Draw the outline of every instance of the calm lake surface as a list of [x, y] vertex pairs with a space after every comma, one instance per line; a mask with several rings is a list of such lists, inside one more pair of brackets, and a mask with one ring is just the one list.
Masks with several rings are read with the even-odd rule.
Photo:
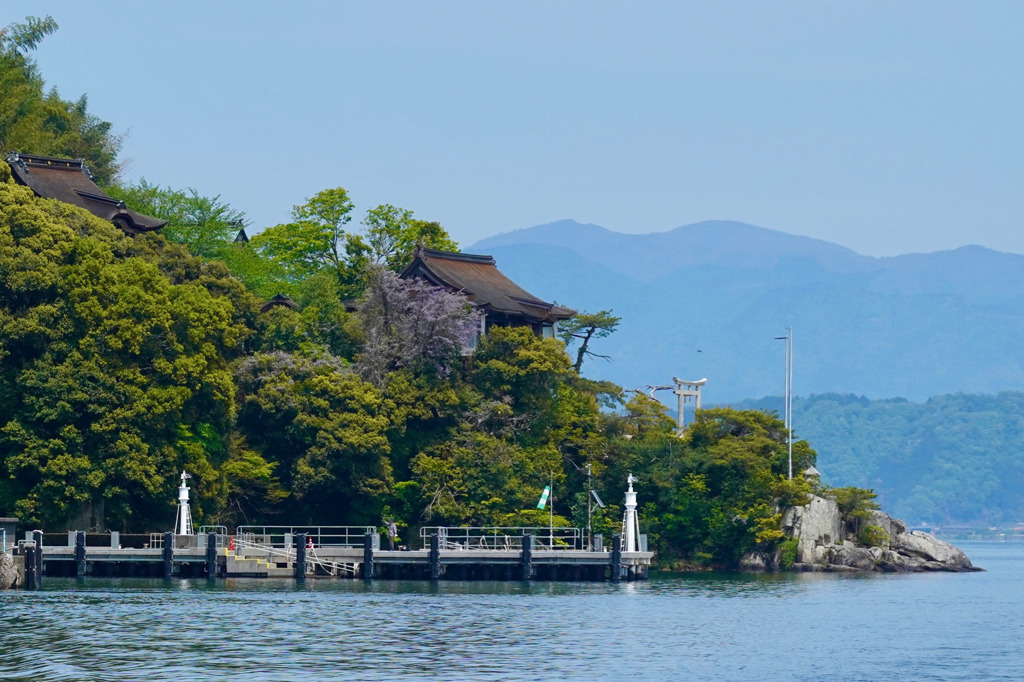
[[678, 575], [653, 577], [649, 582], [616, 585], [584, 583], [412, 582], [308, 581], [304, 586], [283, 580], [207, 580], [47, 579], [43, 591], [0, 591], [0, 676], [10, 678], [81, 679], [457, 679], [782, 679], [786, 680], [935, 679], [1024, 679], [1024, 543], [964, 543], [960, 545], [985, 573], [889, 575]]

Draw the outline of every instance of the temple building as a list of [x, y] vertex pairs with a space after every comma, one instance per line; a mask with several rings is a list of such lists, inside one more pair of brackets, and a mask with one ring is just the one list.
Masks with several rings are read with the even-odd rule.
[[260, 307], [260, 314], [266, 313], [270, 310], [276, 307], [285, 307], [294, 310], [299, 310], [299, 305], [292, 299], [289, 296], [279, 293]]
[[555, 338], [558, 322], [574, 316], [575, 311], [546, 302], [524, 290], [497, 269], [495, 259], [489, 255], [478, 255], [440, 251], [419, 247], [412, 261], [401, 273], [402, 278], [421, 278], [450, 291], [463, 293], [482, 314], [481, 333], [485, 333], [491, 326], [528, 326], [540, 337]]
[[5, 158], [17, 183], [30, 187], [37, 196], [59, 200], [85, 209], [100, 218], [111, 222], [128, 235], [157, 230], [165, 226], [168, 221], [141, 214], [126, 207], [125, 203], [109, 196], [96, 184], [83, 160], [76, 160], [15, 153], [11, 153]]

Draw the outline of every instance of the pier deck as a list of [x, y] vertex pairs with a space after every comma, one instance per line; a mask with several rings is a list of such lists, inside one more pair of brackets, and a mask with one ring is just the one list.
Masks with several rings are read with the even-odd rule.
[[[116, 533], [111, 535], [109, 546], [86, 546], [85, 533], [69, 532], [67, 545], [44, 545], [39, 531], [20, 544], [19, 553], [25, 554], [27, 571], [34, 571], [36, 587], [44, 575], [87, 576], [240, 577], [288, 578], [298, 580], [322, 578], [457, 580], [645, 580], [655, 553], [646, 551], [621, 552], [621, 538], [615, 535], [609, 552], [600, 545], [583, 549], [581, 535], [576, 528], [572, 537], [537, 537], [532, 534], [470, 537], [472, 529], [443, 528], [422, 537], [426, 549], [379, 549], [380, 537], [373, 528], [348, 528], [343, 535], [331, 535], [318, 528], [315, 533], [279, 532], [202, 533], [195, 535], [154, 534], [145, 547], [120, 547]], [[356, 530], [373, 530], [359, 535]]]

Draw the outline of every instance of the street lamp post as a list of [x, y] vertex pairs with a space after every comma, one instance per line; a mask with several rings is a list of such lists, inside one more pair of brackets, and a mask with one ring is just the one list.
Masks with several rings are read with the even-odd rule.
[[792, 457], [792, 393], [793, 357], [793, 330], [791, 326], [787, 328], [787, 336], [775, 337], [776, 340], [785, 340], [785, 394], [784, 398], [785, 424], [787, 431], [788, 461], [788, 479], [792, 480], [793, 476]]
[[587, 498], [588, 504], [587, 535], [587, 549], [591, 548], [593, 544], [592, 537], [592, 502], [591, 498], [593, 493], [592, 482], [592, 465], [589, 463], [586, 464], [586, 471], [588, 479], [588, 489]]

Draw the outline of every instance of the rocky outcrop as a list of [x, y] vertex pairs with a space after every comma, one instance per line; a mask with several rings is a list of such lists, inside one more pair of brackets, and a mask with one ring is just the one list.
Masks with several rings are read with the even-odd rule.
[[19, 575], [12, 556], [6, 553], [0, 553], [0, 590], [18, 587], [19, 579]]
[[[978, 570], [960, 549], [927, 533], [919, 531], [909, 531], [903, 522], [879, 511], [870, 512], [867, 518], [856, 523], [844, 519], [835, 501], [813, 495], [807, 505], [790, 508], [783, 515], [783, 531], [797, 542], [794, 570], [813, 571], [967, 571]], [[858, 545], [858, 535], [843, 530], [858, 525], [862, 527], [872, 527], [872, 546]]]
[[842, 518], [836, 501], [814, 496], [807, 505], [788, 508], [783, 516], [782, 523], [783, 530], [789, 537], [798, 539], [796, 563], [823, 564], [828, 556], [828, 548], [833, 546], [835, 542], [841, 541]]

